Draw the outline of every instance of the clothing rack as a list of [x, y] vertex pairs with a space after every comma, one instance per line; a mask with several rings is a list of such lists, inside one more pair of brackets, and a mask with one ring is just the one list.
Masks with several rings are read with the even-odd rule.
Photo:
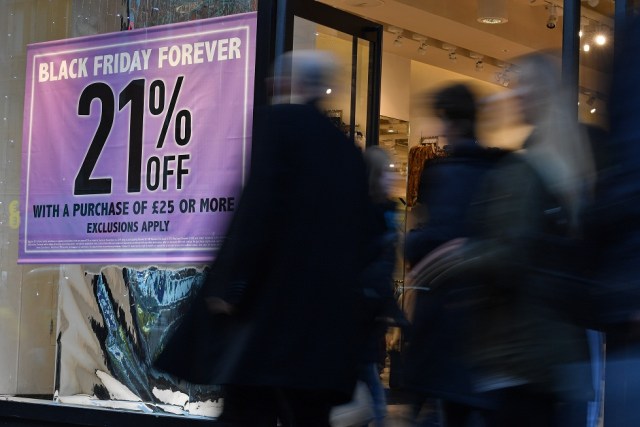
[[419, 145], [413, 147], [409, 150], [408, 161], [407, 199], [407, 206], [412, 207], [416, 205], [420, 182], [420, 178], [424, 168], [425, 162], [432, 159], [446, 156], [446, 151], [438, 145], [439, 140], [439, 136], [421, 136]]

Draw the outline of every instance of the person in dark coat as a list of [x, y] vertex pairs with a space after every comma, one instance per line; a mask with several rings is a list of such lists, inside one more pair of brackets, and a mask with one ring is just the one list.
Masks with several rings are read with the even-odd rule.
[[276, 65], [275, 87], [281, 89], [286, 86], [291, 88], [290, 102], [271, 105], [257, 111], [251, 172], [219, 258], [223, 264], [213, 265], [213, 277], [228, 277], [223, 295], [208, 297], [208, 306], [215, 313], [225, 312], [237, 319], [234, 335], [214, 374], [214, 382], [225, 387], [224, 408], [220, 420], [235, 427], [275, 427], [277, 418], [285, 426], [328, 427], [331, 406], [350, 401], [354, 389], [362, 323], [362, 292], [359, 277], [365, 261], [364, 254], [369, 238], [366, 216], [370, 214], [365, 168], [361, 153], [318, 108], [317, 102], [328, 86], [328, 79], [335, 69], [335, 62], [329, 54], [318, 51], [295, 51], [280, 58]]
[[609, 107], [610, 115], [610, 139], [607, 149], [610, 166], [603, 171], [599, 180], [596, 210], [594, 217], [597, 247], [600, 251], [596, 278], [599, 284], [594, 296], [598, 307], [594, 314], [606, 336], [604, 423], [606, 427], [628, 427], [640, 425], [640, 406], [638, 402], [640, 391], [640, 108], [640, 86], [634, 83], [640, 72], [640, 61], [637, 54], [640, 44], [640, 17], [629, 17], [617, 43]]
[[493, 427], [528, 426], [585, 426], [587, 417], [587, 401], [593, 397], [586, 332], [582, 322], [587, 305], [583, 299], [590, 291], [582, 277], [586, 259], [583, 255], [584, 214], [591, 199], [595, 178], [595, 170], [587, 139], [561, 89], [559, 70], [550, 57], [532, 54], [519, 60], [519, 84], [516, 92], [523, 117], [533, 128], [523, 150], [508, 156], [487, 177], [474, 208], [480, 232], [475, 238], [453, 240], [442, 247], [422, 266], [420, 280], [436, 286], [445, 286], [454, 278], [466, 275], [482, 278], [476, 300], [469, 310], [473, 328], [470, 356], [474, 389], [495, 399], [485, 415], [486, 425]]
[[[451, 239], [472, 236], [472, 230], [469, 220], [469, 210], [474, 196], [483, 178], [496, 162], [499, 153], [479, 146], [476, 137], [476, 118], [477, 110], [475, 97], [471, 89], [461, 83], [440, 89], [433, 97], [433, 110], [443, 122], [448, 145], [449, 156], [433, 161], [427, 161], [421, 178], [418, 201], [428, 212], [424, 226], [409, 233], [406, 242], [406, 258], [410, 265], [415, 265], [437, 247]], [[466, 306], [473, 291], [473, 283], [469, 280], [458, 280], [445, 287], [428, 291], [415, 289], [412, 324], [408, 338], [404, 386], [423, 398], [427, 397], [441, 399], [443, 412], [447, 426], [465, 426], [474, 409], [482, 405], [482, 400], [472, 389], [469, 367], [465, 358], [466, 347], [469, 343]]]

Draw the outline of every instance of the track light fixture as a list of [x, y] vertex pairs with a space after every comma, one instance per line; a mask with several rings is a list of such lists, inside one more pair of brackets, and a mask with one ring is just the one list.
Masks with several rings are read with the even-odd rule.
[[446, 43], [442, 43], [442, 48], [447, 51], [448, 51], [448, 56], [449, 60], [453, 62], [457, 62], [457, 57], [456, 50], [457, 50], [456, 46], [450, 45]]
[[546, 23], [546, 27], [549, 29], [555, 29], [557, 24], [558, 17], [557, 13], [556, 6], [555, 4], [549, 4], [547, 7], [549, 11], [549, 16]]
[[403, 40], [403, 29], [398, 27], [392, 26], [391, 26], [387, 28], [387, 32], [388, 31], [395, 36], [395, 38], [393, 42], [394, 46], [398, 47], [402, 46]]
[[595, 104], [596, 102], [596, 98], [592, 95], [591, 95], [586, 102], [586, 103], [590, 109], [590, 113], [593, 114], [597, 111]]
[[419, 42], [418, 53], [418, 54], [422, 55], [426, 55], [427, 51], [428, 44], [427, 43], [427, 37], [423, 36], [419, 34], [415, 34], [411, 37], [418, 42]]
[[509, 68], [505, 68], [505, 69], [496, 73], [495, 76], [496, 83], [497, 83], [505, 87], [509, 86], [511, 81], [510, 76], [510, 70]]

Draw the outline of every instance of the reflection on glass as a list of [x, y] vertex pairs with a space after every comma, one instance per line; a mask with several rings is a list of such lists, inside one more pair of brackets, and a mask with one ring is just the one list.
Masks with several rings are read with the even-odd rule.
[[409, 122], [385, 116], [380, 116], [379, 139], [379, 145], [388, 152], [392, 160], [390, 167], [398, 176], [394, 183], [392, 195], [395, 199], [402, 198], [404, 199], [406, 195], [406, 182], [408, 170], [408, 152], [409, 130]]
[[[354, 140], [363, 150], [366, 144], [367, 114], [368, 97], [369, 53], [369, 42], [358, 39], [357, 53], [355, 59], [353, 53], [353, 36], [299, 17], [294, 17], [294, 33], [293, 50], [303, 50], [314, 49], [330, 51], [337, 59], [340, 67], [335, 80], [335, 87], [327, 88], [327, 97], [321, 102], [321, 107], [334, 122], [346, 133], [350, 134], [350, 125], [353, 117], [355, 124]], [[356, 74], [355, 85], [352, 81], [352, 72], [355, 60]], [[352, 108], [352, 96], [355, 92], [355, 108]]]
[[327, 88], [327, 96], [321, 101], [321, 107], [334, 122], [347, 133], [351, 115], [350, 107], [351, 101], [351, 75], [352, 53], [352, 36], [302, 18], [294, 17], [294, 35], [293, 50], [323, 50], [331, 52], [337, 59], [339, 67], [334, 80], [335, 87]]

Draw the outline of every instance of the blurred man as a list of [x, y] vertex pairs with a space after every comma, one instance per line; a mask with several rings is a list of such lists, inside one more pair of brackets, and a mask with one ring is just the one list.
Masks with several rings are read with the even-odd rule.
[[[405, 245], [407, 261], [413, 266], [439, 246], [455, 238], [472, 237], [473, 231], [469, 219], [473, 199], [485, 175], [494, 167], [502, 153], [487, 149], [478, 144], [476, 134], [477, 105], [475, 95], [470, 87], [458, 83], [441, 88], [431, 97], [431, 107], [443, 126], [443, 134], [447, 138], [449, 155], [444, 158], [428, 160], [421, 176], [418, 202], [428, 210], [428, 218], [423, 218], [424, 226], [409, 233]], [[486, 404], [485, 399], [473, 390], [470, 369], [465, 359], [469, 341], [468, 330], [469, 313], [468, 308], [476, 282], [464, 277], [453, 280], [446, 286], [426, 292], [422, 290], [416, 290], [412, 323], [408, 341], [405, 387], [415, 394], [419, 404], [427, 398], [437, 398], [441, 400], [442, 415], [449, 427], [467, 426], [478, 408]]]
[[355, 385], [361, 293], [357, 279], [363, 263], [362, 256], [367, 239], [368, 191], [364, 165], [359, 150], [316, 107], [337, 64], [329, 54], [318, 51], [296, 51], [280, 58], [274, 66], [274, 88], [278, 97], [274, 104], [257, 111], [251, 172], [225, 244], [214, 267], [214, 279], [221, 269], [229, 279], [224, 298], [208, 298], [209, 308], [215, 312], [226, 312], [235, 317], [239, 326], [220, 366], [215, 382], [226, 387], [224, 410], [220, 420], [235, 426], [274, 427], [278, 418], [284, 426], [328, 427], [331, 406], [350, 400]]

